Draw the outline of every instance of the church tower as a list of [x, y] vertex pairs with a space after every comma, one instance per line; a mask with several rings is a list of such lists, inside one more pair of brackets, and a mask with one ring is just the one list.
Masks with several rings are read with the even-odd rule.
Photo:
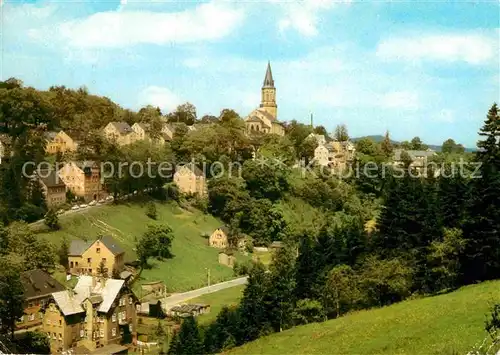
[[260, 108], [265, 111], [269, 113], [276, 121], [277, 118], [277, 114], [276, 93], [276, 89], [274, 85], [271, 68], [269, 61], [268, 63], [267, 69], [263, 85], [261, 92], [262, 94]]

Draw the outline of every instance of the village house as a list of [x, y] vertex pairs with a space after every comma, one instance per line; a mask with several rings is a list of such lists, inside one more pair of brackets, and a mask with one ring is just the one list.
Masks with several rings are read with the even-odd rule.
[[72, 350], [76, 353], [91, 353], [95, 351], [104, 354], [116, 354], [125, 351], [126, 347], [118, 345], [122, 342], [135, 342], [137, 333], [137, 309], [140, 303], [135, 295], [125, 284], [123, 280], [100, 278], [89, 276], [80, 276], [78, 282], [73, 290], [54, 292], [48, 304], [44, 309], [43, 332], [47, 334], [50, 340], [51, 352], [58, 353], [63, 351]]
[[166, 133], [162, 130], [158, 136], [153, 139], [150, 132], [150, 124], [146, 123], [133, 123], [135, 124], [131, 127], [134, 132], [133, 142], [138, 141], [147, 141], [156, 144], [160, 145], [164, 145], [166, 141], [170, 141], [171, 137]]
[[16, 324], [16, 329], [27, 329], [40, 326], [42, 325], [43, 316], [42, 307], [51, 299], [51, 293], [65, 290], [65, 287], [47, 273], [41, 270], [37, 269], [21, 273], [21, 279], [24, 290], [25, 301], [24, 308], [24, 314]]
[[69, 272], [74, 275], [80, 275], [84, 274], [89, 275], [97, 275], [100, 264], [103, 262], [108, 275], [108, 276], [112, 276], [113, 270], [120, 272], [124, 267], [124, 260], [125, 252], [111, 236], [103, 236], [92, 242], [88, 242], [81, 240], [73, 240], [70, 245], [68, 255]]
[[66, 203], [66, 186], [62, 179], [58, 176], [55, 170], [41, 170], [38, 175], [38, 180], [41, 186], [45, 197], [46, 203], [48, 208], [53, 208], [62, 204]]
[[178, 168], [174, 175], [173, 181], [178, 187], [181, 192], [185, 194], [191, 194], [195, 195], [204, 196], [207, 194], [207, 190], [206, 179], [203, 171], [198, 168], [194, 163], [190, 163], [182, 166]]
[[104, 135], [107, 139], [111, 141], [115, 141], [120, 146], [131, 144], [135, 141], [135, 133], [128, 123], [121, 121], [119, 122], [111, 122], [106, 125], [103, 130]]
[[430, 149], [426, 150], [413, 150], [395, 149], [393, 154], [393, 160], [395, 165], [399, 166], [403, 166], [405, 162], [404, 161], [404, 153], [405, 151], [410, 161], [410, 168], [413, 168], [420, 172], [424, 170], [429, 158], [436, 155], [436, 152]]
[[78, 147], [78, 142], [71, 137], [65, 132], [62, 130], [58, 132], [46, 132], [45, 137], [47, 142], [45, 150], [48, 154], [55, 154], [58, 152], [63, 153], [76, 151]]
[[261, 101], [260, 106], [249, 114], [245, 119], [245, 124], [247, 133], [252, 134], [276, 134], [284, 137], [285, 132], [283, 126], [277, 119], [277, 114], [276, 91], [272, 74], [270, 63], [268, 63], [265, 77], [261, 91]]
[[229, 231], [228, 227], [224, 226], [222, 226], [218, 228], [210, 235], [209, 240], [209, 246], [212, 247], [216, 248], [223, 249], [227, 248], [229, 245], [228, 239], [229, 235]]
[[307, 137], [306, 139], [310, 140], [311, 139], [315, 139], [319, 146], [320, 145], [324, 145], [327, 143], [326, 140], [325, 136], [323, 135], [312, 133], [310, 133]]
[[328, 166], [332, 168], [340, 168], [342, 169], [346, 167], [348, 163], [350, 163], [354, 160], [355, 154], [355, 148], [353, 143], [349, 141], [341, 142], [337, 141], [333, 141], [322, 144], [319, 144], [315, 149], [314, 154], [314, 158], [317, 165], [324, 166]]
[[98, 164], [92, 161], [76, 162], [71, 161], [65, 164], [59, 171], [59, 177], [64, 182], [67, 187], [75, 196], [83, 198], [87, 202], [94, 200], [97, 200], [105, 196], [105, 192], [102, 189], [100, 175], [100, 168]]

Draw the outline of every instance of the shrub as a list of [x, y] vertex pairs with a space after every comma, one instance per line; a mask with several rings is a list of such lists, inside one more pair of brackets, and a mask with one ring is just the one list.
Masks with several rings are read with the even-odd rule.
[[146, 215], [150, 218], [154, 220], [158, 219], [157, 218], [157, 211], [156, 206], [154, 202], [149, 202], [146, 207]]

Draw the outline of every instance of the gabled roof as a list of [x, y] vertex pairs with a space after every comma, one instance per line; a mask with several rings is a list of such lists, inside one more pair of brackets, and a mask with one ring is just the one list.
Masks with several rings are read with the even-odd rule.
[[117, 131], [122, 135], [125, 135], [132, 132], [133, 131], [129, 124], [123, 121], [119, 121], [121, 122], [110, 122], [110, 124], [114, 126]]
[[436, 155], [435, 151], [431, 150], [423, 151], [425, 150], [413, 150], [395, 149], [394, 152], [394, 160], [399, 161], [401, 160], [401, 155], [403, 151], [407, 151], [406, 152], [412, 160], [416, 159], [418, 157], [430, 157]]
[[102, 302], [96, 311], [103, 312], [108, 312], [124, 284], [124, 280], [111, 279], [107, 279], [104, 281], [97, 281], [94, 287], [93, 284], [93, 277], [84, 275], [79, 277], [78, 282], [74, 289], [77, 297], [82, 303], [87, 298], [99, 295], [102, 299]]
[[84, 299], [80, 299], [79, 295], [74, 295], [71, 291], [65, 290], [67, 291], [62, 291], [53, 293], [52, 296], [55, 302], [60, 309], [62, 313], [66, 316], [79, 313], [83, 313], [84, 309], [82, 308], [81, 303]]
[[56, 136], [58, 133], [59, 132], [49, 131], [48, 132], [44, 132], [44, 137], [48, 140], [53, 140]]
[[150, 125], [150, 124], [142, 122], [138, 122], [140, 123], [136, 123], [137, 125], [145, 131], [147, 131], [149, 129]]
[[220, 229], [227, 237], [229, 235], [230, 231], [228, 227], [224, 225], [223, 225], [218, 228], [216, 229]]
[[65, 186], [65, 183], [60, 179], [55, 170], [41, 170], [39, 176], [39, 177], [41, 181], [47, 188], [52, 187], [60, 187]]
[[100, 238], [100, 241], [114, 254], [112, 255], [117, 255], [121, 254], [125, 252], [123, 248], [110, 236], [104, 236]]
[[68, 255], [71, 256], [81, 256], [93, 243], [94, 242], [90, 242], [78, 239], [79, 240], [72, 240], [69, 247]]
[[123, 248], [110, 236], [104, 236], [99, 239], [92, 241], [72, 240], [69, 248], [69, 256], [80, 256], [92, 245], [98, 240], [106, 246], [113, 254], [113, 255], [117, 255], [121, 254], [125, 252]]
[[194, 163], [189, 163], [187, 164], [182, 166], [177, 170], [180, 171], [180, 169], [187, 169], [189, 170], [197, 176], [204, 176], [204, 175], [203, 171], [198, 168]]
[[21, 278], [24, 289], [24, 294], [26, 299], [35, 298], [46, 296], [52, 293], [61, 291], [65, 290], [65, 287], [47, 273], [41, 270], [37, 269], [24, 272], [21, 274]]
[[272, 74], [270, 62], [268, 60], [268, 63], [265, 78], [263, 83], [263, 87], [270, 87], [274, 88], [274, 82]]

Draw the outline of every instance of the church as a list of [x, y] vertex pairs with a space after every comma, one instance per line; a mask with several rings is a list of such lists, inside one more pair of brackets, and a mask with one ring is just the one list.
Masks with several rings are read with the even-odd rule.
[[245, 119], [246, 130], [250, 134], [276, 134], [284, 137], [284, 128], [282, 124], [277, 121], [276, 89], [274, 83], [270, 64], [269, 61], [262, 89], [261, 90], [261, 102], [260, 107], [252, 111]]

